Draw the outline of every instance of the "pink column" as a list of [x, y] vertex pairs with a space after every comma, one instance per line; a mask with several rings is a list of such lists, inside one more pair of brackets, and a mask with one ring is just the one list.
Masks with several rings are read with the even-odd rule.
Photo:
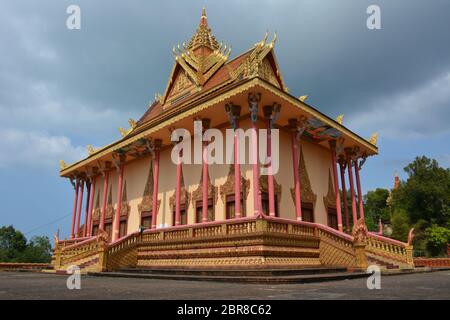
[[348, 209], [347, 196], [345, 180], [345, 160], [341, 159], [340, 163], [340, 171], [341, 181], [342, 193], [344, 209], [345, 219], [346, 228], [346, 232], [350, 232], [350, 228], [349, 215]]
[[234, 190], [235, 212], [235, 218], [241, 218], [242, 213], [241, 209], [241, 176], [239, 158], [239, 135], [237, 130], [239, 125], [238, 124], [239, 119], [241, 110], [241, 107], [230, 102], [225, 105], [225, 110], [229, 118], [232, 127], [234, 131]]
[[179, 159], [176, 170], [176, 193], [175, 214], [175, 224], [176, 226], [180, 225], [181, 219], [180, 214], [180, 210], [181, 190], [181, 185], [182, 165], [181, 159], [182, 157], [182, 149], [179, 153]]
[[92, 235], [92, 219], [93, 203], [95, 192], [95, 178], [93, 178], [91, 183], [90, 190], [89, 210], [88, 219], [88, 225], [87, 223], [88, 228], [87, 235], [90, 236]]
[[379, 228], [378, 233], [379, 235], [383, 235], [383, 225], [381, 219], [379, 219], [378, 224], [378, 230]]
[[348, 176], [350, 188], [351, 197], [352, 205], [352, 211], [353, 225], [355, 225], [358, 219], [357, 218], [356, 200], [355, 195], [354, 185], [352, 169], [352, 161], [349, 152], [347, 152], [347, 164]]
[[341, 202], [338, 183], [337, 165], [336, 154], [336, 141], [332, 140], [334, 141], [330, 141], [331, 157], [332, 163], [332, 167], [334, 183], [334, 189], [336, 197], [336, 206], [337, 216], [338, 230], [342, 232], [343, 230], [342, 221]]
[[88, 219], [90, 200], [91, 185], [87, 180], [86, 182], [86, 186], [87, 192], [85, 208], [85, 214], [83, 228], [83, 237], [86, 237], [87, 235], [88, 229]]
[[291, 142], [292, 156], [293, 164], [294, 180], [295, 202], [295, 212], [297, 221], [302, 221], [301, 197], [301, 189], [299, 173], [298, 171], [299, 161], [298, 154], [299, 156], [299, 149], [298, 145], [296, 128], [297, 128], [297, 119], [290, 119], [291, 135]]
[[358, 200], [359, 208], [360, 218], [364, 218], [363, 198], [362, 195], [361, 188], [359, 171], [358, 160], [355, 160], [354, 163], [355, 176], [357, 188], [358, 196]]
[[258, 114], [258, 105], [261, 99], [261, 93], [249, 93], [248, 98], [249, 107], [251, 118], [252, 125], [251, 129], [251, 133], [252, 141], [251, 139], [252, 160], [254, 163], [252, 164], [253, 180], [253, 195], [254, 215], [257, 216], [261, 214], [261, 204], [259, 178], [260, 174], [259, 173], [258, 145], [258, 130], [257, 126]]
[[102, 208], [100, 220], [99, 225], [99, 230], [103, 230], [104, 232], [104, 227], [106, 214], [106, 210], [108, 193], [108, 188], [109, 174], [109, 170], [108, 172], [104, 172], [104, 176], [103, 195]]
[[119, 167], [119, 178], [118, 182], [117, 201], [117, 208], [115, 213], [113, 225], [114, 230], [113, 228], [112, 242], [116, 241], [119, 237], [120, 219], [121, 209], [123, 190], [123, 184], [124, 166], [125, 166], [122, 159], [121, 159]]
[[[202, 173], [203, 177], [202, 186], [202, 222], [207, 222], [208, 220], [208, 177], [209, 173], [208, 170], [208, 166], [207, 143], [203, 141], [202, 160]], [[202, 126], [204, 130], [208, 129], [210, 125], [210, 120], [208, 119], [202, 119]]]
[[152, 229], [155, 229], [157, 225], [158, 203], [158, 198], [159, 176], [159, 170], [160, 152], [161, 140], [156, 140], [155, 143], [155, 158], [153, 164], [153, 174], [154, 178], [153, 185], [153, 190], [152, 211]]
[[75, 231], [75, 237], [78, 237], [79, 230], [80, 226], [80, 222], [82, 205], [83, 196], [84, 186], [84, 181], [81, 181], [80, 186], [79, 196], [78, 209], [76, 224]]
[[76, 182], [74, 190], [75, 189], [74, 203], [72, 219], [71, 232], [70, 238], [73, 239], [75, 236], [75, 226], [77, 209], [78, 197], [79, 180], [77, 178]]

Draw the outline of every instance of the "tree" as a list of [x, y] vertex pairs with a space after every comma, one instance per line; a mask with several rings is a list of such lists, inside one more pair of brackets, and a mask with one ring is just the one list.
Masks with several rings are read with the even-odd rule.
[[376, 231], [378, 230], [378, 220], [381, 219], [385, 222], [390, 222], [389, 209], [387, 204], [387, 200], [389, 196], [389, 190], [381, 188], [377, 188], [376, 190], [367, 192], [364, 196], [364, 206], [365, 220], [369, 230]]
[[52, 253], [51, 250], [51, 245], [48, 237], [42, 236], [34, 236], [30, 241], [27, 247], [22, 254], [20, 258], [21, 262], [38, 263], [45, 263], [50, 261]]
[[427, 228], [425, 232], [427, 236], [427, 248], [432, 256], [437, 256], [443, 253], [447, 246], [450, 241], [450, 229], [436, 225], [432, 225], [431, 227]]
[[0, 228], [0, 257], [2, 261], [8, 261], [12, 260], [25, 250], [27, 245], [27, 241], [24, 235], [20, 231], [16, 231], [13, 226], [5, 226]]
[[43, 263], [50, 262], [51, 258], [51, 245], [49, 239], [46, 237], [33, 237], [28, 243], [26, 238], [19, 230], [15, 230], [13, 226], [5, 226], [0, 228], [0, 262], [14, 262]]
[[404, 208], [407, 212], [411, 222], [415, 224], [418, 220], [422, 219], [432, 224], [445, 225], [449, 223], [450, 213], [450, 169], [445, 169], [439, 166], [436, 160], [424, 156], [418, 157], [411, 163], [407, 165], [404, 169], [408, 176], [408, 180], [400, 185], [402, 186], [393, 192], [394, 206]]
[[393, 230], [392, 234], [392, 238], [405, 242], [407, 241], [408, 233], [410, 229], [409, 221], [407, 212], [403, 209], [402, 208], [398, 208], [393, 211], [391, 219], [392, 230]]

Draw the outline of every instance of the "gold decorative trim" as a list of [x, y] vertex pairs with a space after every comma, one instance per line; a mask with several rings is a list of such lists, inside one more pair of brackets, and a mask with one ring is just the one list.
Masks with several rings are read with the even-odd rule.
[[101, 217], [100, 199], [100, 190], [97, 190], [97, 194], [95, 203], [94, 208], [92, 215], [92, 220], [95, 221], [99, 221]]
[[112, 219], [114, 216], [115, 212], [114, 207], [112, 203], [112, 185], [111, 183], [109, 190], [109, 192], [108, 197], [106, 210], [105, 215], [105, 219]]
[[131, 210], [129, 209], [131, 208], [127, 199], [127, 185], [125, 180], [122, 195], [121, 207], [120, 216], [123, 217], [128, 217], [130, 213]]
[[[226, 200], [226, 196], [230, 195], [235, 193], [234, 182], [235, 177], [234, 164], [230, 164], [229, 169], [229, 171], [225, 183], [220, 186], [220, 193], [222, 201], [225, 207]], [[250, 189], [250, 181], [249, 179], [245, 179], [241, 173], [241, 191], [243, 196], [244, 208], [241, 209], [245, 212], [245, 202], [247, 199]]]
[[[262, 175], [264, 176], [260, 176], [259, 181], [260, 191], [263, 192], [268, 193], [268, 175]], [[275, 177], [273, 177], [274, 185], [274, 191], [277, 198], [277, 202], [280, 203], [281, 203], [282, 190], [282, 186], [277, 182]]]
[[[313, 205], [313, 212], [315, 211], [315, 207], [317, 198], [317, 196], [312, 190], [312, 189], [303, 154], [303, 150], [300, 146], [300, 156], [298, 168], [300, 180], [301, 192], [301, 203], [309, 203]], [[291, 196], [295, 204], [295, 188], [291, 188]]]
[[[176, 122], [193, 115], [212, 106], [229, 99], [256, 86], [260, 86], [282, 99], [304, 111], [310, 115], [317, 118], [326, 124], [342, 132], [364, 146], [375, 154], [379, 153], [377, 147], [366, 140], [360, 137], [335, 121], [329, 118], [305, 103], [300, 102], [298, 99], [266, 82], [266, 81], [258, 78], [254, 78], [244, 82], [236, 87], [192, 108], [192, 105], [196, 101], [189, 101], [181, 105], [171, 112], [167, 112], [151, 121], [146, 125], [142, 127], [142, 131], [124, 140], [113, 143], [98, 150], [98, 153], [66, 167], [60, 173], [61, 176], [67, 175], [75, 170], [112, 152], [120, 149], [136, 141], [146, 137]], [[200, 99], [218, 88], [213, 88], [204, 94], [198, 97]]]
[[[188, 209], [191, 198], [190, 194], [185, 187], [183, 170], [181, 170], [181, 179], [180, 186], [181, 184], [180, 197], [180, 204], [185, 206], [186, 214], [188, 214]], [[175, 212], [176, 196], [176, 189], [173, 194], [169, 199], [169, 206], [171, 209], [171, 213]]]
[[328, 211], [329, 208], [333, 208], [336, 209], [336, 196], [333, 182], [331, 172], [331, 170], [329, 170], [328, 187], [328, 191], [327, 195], [323, 197], [324, 204], [327, 211]]
[[[152, 211], [153, 207], [153, 195], [154, 191], [153, 186], [154, 181], [153, 170], [153, 159], [150, 164], [149, 172], [148, 175], [145, 186], [144, 191], [141, 202], [138, 206], [138, 211], [141, 217], [143, 212], [147, 212]], [[161, 201], [159, 198], [157, 207], [158, 213]]]
[[[203, 170], [201, 170], [201, 175], [199, 185], [196, 190], [194, 190], [191, 194], [192, 205], [195, 211], [197, 202], [202, 200], [203, 198]], [[215, 209], [217, 203], [218, 197], [218, 187], [213, 185], [211, 182], [209, 174], [209, 169], [208, 172], [208, 177], [207, 175], [208, 183], [208, 199], [212, 198], [213, 200], [213, 205]]]

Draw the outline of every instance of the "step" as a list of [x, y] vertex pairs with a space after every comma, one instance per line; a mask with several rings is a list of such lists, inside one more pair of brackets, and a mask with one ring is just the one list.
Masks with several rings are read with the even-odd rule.
[[161, 274], [136, 273], [130, 272], [88, 272], [88, 275], [100, 277], [112, 277], [129, 278], [150, 279], [171, 280], [204, 281], [227, 282], [254, 283], [269, 283], [273, 284], [290, 283], [307, 283], [316, 282], [335, 281], [368, 277], [367, 273], [363, 272], [343, 272], [323, 274], [298, 275], [288, 276], [213, 276], [191, 275]]
[[145, 274], [175, 275], [211, 276], [237, 276], [235, 275], [244, 276], [283, 276], [306, 275], [310, 275], [334, 273], [339, 273], [348, 271], [345, 267], [309, 267], [311, 268], [283, 269], [180, 269], [168, 269], [146, 268], [126, 268], [118, 270], [118, 272]]

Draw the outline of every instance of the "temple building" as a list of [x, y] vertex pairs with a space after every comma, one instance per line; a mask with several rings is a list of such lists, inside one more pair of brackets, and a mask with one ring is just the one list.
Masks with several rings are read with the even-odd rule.
[[[88, 146], [87, 157], [71, 164], [61, 161], [60, 176], [70, 180], [74, 187], [73, 215], [69, 239], [56, 239], [54, 262], [57, 269], [75, 262], [88, 269], [113, 270], [128, 266], [138, 267], [247, 266], [295, 266], [340, 265], [351, 267], [364, 267], [369, 260], [383, 265], [383, 261], [409, 267], [412, 246], [368, 232], [365, 225], [360, 173], [367, 158], [378, 154], [376, 133], [366, 140], [343, 125], [343, 116], [331, 119], [307, 103], [307, 96], [296, 97], [290, 94], [280, 72], [274, 50], [276, 33], [270, 41], [267, 35], [247, 51], [231, 59], [229, 46], [218, 42], [212, 33], [204, 9], [197, 30], [188, 43], [173, 48], [174, 63], [164, 94], [157, 96], [138, 121], [130, 119], [128, 129], [119, 128], [121, 138], [102, 148]], [[223, 133], [231, 129], [234, 133], [232, 162], [227, 164], [208, 163], [208, 142], [201, 142], [201, 164], [174, 163], [172, 156], [174, 144], [171, 138], [173, 131], [180, 128], [187, 129], [194, 137], [194, 124], [200, 120], [203, 130], [213, 128]], [[254, 157], [258, 157], [259, 129], [267, 129], [268, 146], [274, 129], [278, 131], [279, 149], [279, 168], [274, 173], [271, 162], [267, 165], [268, 174], [261, 175], [261, 165], [237, 162], [241, 150]], [[240, 130], [250, 133], [253, 142], [242, 145], [239, 135]], [[266, 153], [269, 158], [272, 151], [269, 146]]]

